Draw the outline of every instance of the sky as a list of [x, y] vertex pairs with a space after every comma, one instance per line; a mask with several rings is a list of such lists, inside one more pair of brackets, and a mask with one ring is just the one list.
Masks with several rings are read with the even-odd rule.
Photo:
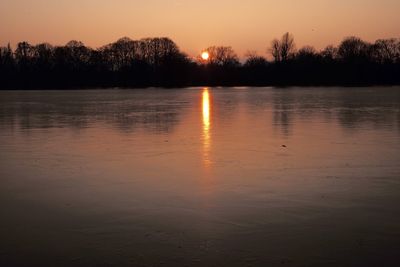
[[17, 42], [25, 40], [33, 44], [45, 42], [61, 46], [71, 40], [79, 40], [94, 48], [107, 44], [125, 36], [135, 39], [150, 37], [169, 37], [175, 41], [182, 50], [192, 56], [198, 55], [202, 50], [212, 45], [232, 46], [241, 57], [248, 51], [255, 51], [264, 56], [272, 39], [279, 37], [287, 31], [294, 35], [297, 46], [311, 45], [319, 49], [331, 44], [336, 45], [346, 36], [356, 35], [368, 41], [373, 41], [380, 38], [400, 37], [400, 0], [0, 0], [0, 45], [6, 45], [9, 41], [14, 47]]

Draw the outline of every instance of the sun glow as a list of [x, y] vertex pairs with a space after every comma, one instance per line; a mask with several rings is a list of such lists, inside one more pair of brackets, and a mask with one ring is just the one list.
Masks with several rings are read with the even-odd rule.
[[205, 52], [202, 52], [201, 57], [203, 60], [207, 61], [208, 60], [210, 56], [208, 52], [207, 51], [203, 51]]

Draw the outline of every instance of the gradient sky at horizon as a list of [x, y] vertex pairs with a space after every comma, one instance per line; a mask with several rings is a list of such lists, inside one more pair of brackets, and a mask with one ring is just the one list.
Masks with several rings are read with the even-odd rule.
[[353, 35], [358, 36], [368, 41], [373, 41], [380, 38], [400, 37], [400, 0], [246, 0], [86, 0], [0, 0], [0, 46], [9, 42], [13, 45], [22, 40], [26, 40], [32, 43], [48, 42], [57, 45], [63, 44], [73, 39], [83, 41], [87, 46], [98, 47], [114, 41], [123, 36], [127, 36], [133, 39], [140, 39], [146, 37], [169, 37], [175, 41], [183, 51], [193, 56], [198, 54], [203, 49], [212, 45], [230, 45], [241, 56], [250, 50], [264, 55], [272, 39], [288, 31], [294, 34], [297, 46], [312, 45], [319, 49], [331, 44], [338, 44], [343, 37]]

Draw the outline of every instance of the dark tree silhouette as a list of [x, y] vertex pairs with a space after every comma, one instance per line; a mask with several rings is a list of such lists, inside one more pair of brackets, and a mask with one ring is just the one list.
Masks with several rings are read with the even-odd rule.
[[300, 49], [299, 50], [296, 55], [297, 58], [302, 59], [315, 58], [317, 56], [317, 52], [315, 48], [311, 46], [305, 46]]
[[322, 58], [325, 62], [330, 63], [337, 59], [338, 57], [338, 49], [335, 47], [331, 45], [330, 45], [323, 49], [320, 54]]
[[27, 42], [20, 42], [19, 44], [18, 42], [17, 48], [15, 52], [15, 58], [18, 64], [21, 68], [25, 68], [31, 63], [31, 59], [33, 58], [35, 54], [34, 47]]
[[123, 68], [131, 65], [134, 60], [136, 56], [137, 46], [137, 42], [134, 41], [127, 37], [123, 37], [118, 40], [114, 43], [105, 46], [100, 49], [102, 54], [103, 54], [103, 58], [112, 71], [117, 71]]
[[7, 47], [0, 47], [0, 67], [7, 68], [13, 67], [15, 62], [14, 61], [13, 52], [11, 48], [10, 44], [8, 44]]
[[32, 45], [27, 42], [19, 42], [14, 51], [10, 45], [0, 48], [0, 89], [60, 88], [112, 87], [181, 86], [226, 85], [349, 85], [400, 84], [400, 39], [381, 39], [371, 44], [356, 37], [346, 37], [338, 47], [328, 46], [320, 52], [310, 46], [301, 47], [296, 53], [293, 35], [286, 33], [281, 38], [272, 41], [269, 53], [275, 58], [273, 63], [254, 52], [248, 52], [242, 65], [233, 49], [228, 46], [212, 46], [205, 50], [209, 53], [209, 60], [191, 60], [170, 38], [149, 38], [135, 40], [125, 37], [97, 49], [85, 46], [82, 42], [73, 40], [62, 46], [53, 46], [47, 43]]
[[52, 63], [54, 49], [53, 46], [47, 43], [43, 43], [35, 46], [34, 47], [34, 57], [35, 63], [38, 67], [39, 68], [45, 68], [49, 69], [52, 67], [53, 63], [53, 61]]
[[397, 39], [394, 38], [390, 39], [381, 39], [377, 40], [373, 46], [373, 57], [376, 62], [383, 63], [392, 63], [399, 62], [400, 60], [400, 39]]
[[271, 54], [274, 58], [275, 62], [285, 62], [291, 58], [294, 55], [295, 51], [295, 46], [294, 37], [289, 33], [285, 33], [281, 38], [281, 40], [275, 39], [272, 41], [271, 46], [269, 50]]
[[348, 37], [343, 40], [339, 46], [338, 51], [338, 57], [342, 60], [346, 62], [353, 62], [364, 61], [370, 59], [371, 45], [357, 37]]
[[209, 58], [207, 63], [212, 65], [225, 66], [230, 66], [230, 67], [239, 65], [239, 60], [237, 55], [232, 48], [233, 47], [221, 46], [212, 46], [204, 50], [209, 53]]
[[246, 60], [244, 64], [244, 67], [253, 68], [259, 68], [266, 67], [268, 63], [268, 62], [264, 57], [260, 56], [255, 52], [253, 51], [248, 51], [246, 55]]
[[3, 85], [6, 89], [7, 88], [13, 85], [10, 83], [16, 78], [14, 77], [16, 73], [14, 67], [15, 69], [15, 61], [12, 50], [10, 44], [9, 44], [5, 47], [0, 47], [0, 89]]

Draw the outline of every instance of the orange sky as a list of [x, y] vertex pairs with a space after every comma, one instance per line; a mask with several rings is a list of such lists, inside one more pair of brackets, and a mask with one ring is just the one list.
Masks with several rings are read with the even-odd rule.
[[281, 36], [286, 31], [293, 33], [298, 47], [306, 44], [321, 48], [329, 44], [336, 44], [345, 36], [356, 35], [370, 42], [379, 38], [400, 37], [400, 0], [394, 0], [78, 0], [0, 0], [0, 46], [11, 42], [14, 46], [18, 41], [26, 40], [32, 43], [47, 42], [54, 44], [63, 44], [72, 39], [82, 40], [88, 46], [96, 47], [112, 42], [123, 36], [139, 39], [145, 37], [170, 37], [179, 45], [182, 50], [193, 56], [210, 45], [230, 45], [241, 57], [248, 50], [254, 50], [263, 55], [273, 38]]

